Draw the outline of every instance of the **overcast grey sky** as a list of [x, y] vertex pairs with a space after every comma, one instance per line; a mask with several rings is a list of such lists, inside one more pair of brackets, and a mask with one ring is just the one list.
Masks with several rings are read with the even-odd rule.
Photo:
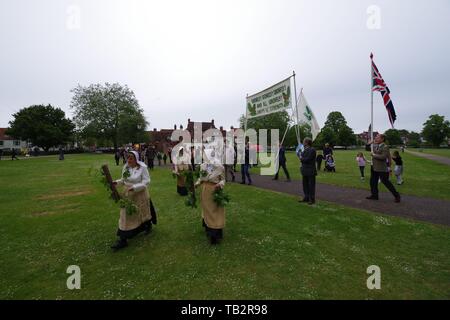
[[[330, 111], [340, 110], [357, 133], [366, 130], [370, 121], [370, 51], [374, 52], [376, 64], [391, 90], [391, 95], [398, 117], [396, 127], [419, 131], [429, 114], [438, 113], [450, 118], [450, 0], [413, 1], [345, 0], [340, 1], [228, 0], [151, 1], [73, 0], [0, 0], [0, 127], [7, 126], [13, 112], [33, 104], [50, 104], [60, 107], [71, 116], [69, 105], [72, 95], [70, 90], [78, 84], [85, 85], [101, 82], [117, 82], [128, 85], [135, 93], [152, 128], [171, 128], [175, 123], [185, 125], [188, 117], [195, 121], [208, 121], [214, 117], [216, 125], [227, 127], [238, 124], [238, 118], [245, 110], [245, 97], [287, 77], [295, 70], [298, 88], [302, 88], [321, 126]], [[380, 95], [375, 93], [375, 129], [383, 131], [389, 128], [389, 121]], [[377, 13], [368, 9], [372, 4], [380, 9], [380, 20], [375, 20]]]

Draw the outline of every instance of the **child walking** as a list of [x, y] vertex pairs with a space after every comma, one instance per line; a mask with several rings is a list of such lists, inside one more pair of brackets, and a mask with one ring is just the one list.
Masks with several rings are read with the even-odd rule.
[[403, 172], [403, 161], [398, 151], [394, 151], [393, 154], [392, 160], [394, 161], [395, 165], [394, 169], [394, 173], [397, 179], [397, 184], [399, 185], [403, 184], [402, 176]]
[[366, 160], [363, 153], [361, 152], [360, 151], [357, 155], [356, 160], [358, 164], [360, 170], [361, 178], [359, 179], [363, 180], [365, 179], [364, 174], [366, 164]]

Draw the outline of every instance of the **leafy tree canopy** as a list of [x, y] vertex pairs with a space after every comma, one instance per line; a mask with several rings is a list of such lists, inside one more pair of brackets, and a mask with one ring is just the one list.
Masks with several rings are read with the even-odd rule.
[[26, 140], [31, 141], [32, 144], [43, 148], [47, 152], [49, 148], [59, 146], [57, 145], [65, 144], [71, 140], [75, 126], [71, 120], [66, 118], [64, 111], [50, 105], [34, 105], [22, 109], [13, 115], [14, 120], [9, 122], [10, 127], [7, 131], [7, 134], [17, 139]]
[[146, 120], [142, 109], [139, 105], [133, 91], [128, 88], [117, 83], [112, 84], [106, 83], [105, 85], [97, 84], [92, 84], [86, 87], [80, 85], [72, 90], [74, 95], [71, 102], [71, 107], [74, 111], [74, 120], [77, 127], [85, 139], [89, 138], [112, 141], [116, 148], [121, 144], [132, 142], [141, 142], [146, 138], [145, 134], [145, 130], [148, 124]]
[[444, 116], [441, 116], [437, 114], [432, 114], [429, 118], [423, 125], [422, 136], [429, 142], [434, 146], [438, 147], [442, 143], [446, 137], [449, 137], [450, 133], [450, 122], [446, 120]]

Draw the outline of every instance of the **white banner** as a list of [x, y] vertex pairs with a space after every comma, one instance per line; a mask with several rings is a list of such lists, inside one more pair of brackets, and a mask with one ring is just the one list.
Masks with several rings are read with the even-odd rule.
[[247, 119], [261, 116], [282, 111], [285, 110], [291, 106], [291, 93], [290, 76], [289, 78], [270, 87], [258, 93], [251, 96], [247, 97], [247, 111], [246, 113]]
[[300, 99], [298, 103], [298, 107], [297, 109], [298, 115], [298, 119], [300, 123], [306, 123], [310, 126], [311, 130], [312, 138], [314, 141], [320, 131], [320, 128], [317, 121], [303, 93], [304, 92], [301, 92]]

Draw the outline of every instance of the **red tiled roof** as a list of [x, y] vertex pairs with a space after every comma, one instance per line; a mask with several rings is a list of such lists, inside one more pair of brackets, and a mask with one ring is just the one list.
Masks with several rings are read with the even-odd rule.
[[6, 132], [7, 128], [0, 128], [0, 140], [14, 140], [13, 138], [5, 134], [5, 130]]
[[[214, 129], [216, 128], [213, 121], [209, 122], [201, 122], [202, 133], [209, 129]], [[186, 128], [189, 132], [193, 133], [194, 131], [194, 122], [189, 119], [188, 122], [187, 128]]]

